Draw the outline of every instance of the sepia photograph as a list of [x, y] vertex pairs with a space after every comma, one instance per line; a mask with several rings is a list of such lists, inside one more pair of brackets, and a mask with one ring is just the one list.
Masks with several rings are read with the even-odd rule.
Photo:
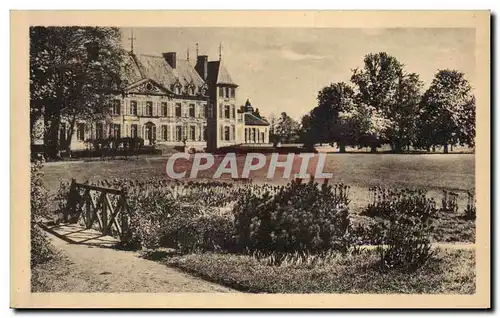
[[[92, 25], [31, 23], [23, 31], [27, 42], [24, 48], [30, 72], [18, 77], [29, 89], [24, 107], [29, 130], [22, 150], [30, 167], [27, 188], [25, 230], [30, 252], [24, 279], [29, 280], [28, 294], [41, 295], [83, 293], [184, 293], [226, 295], [349, 295], [354, 297], [402, 295], [451, 296], [460, 308], [460, 297], [489, 296], [489, 276], [478, 286], [478, 248], [486, 257], [484, 276], [489, 274], [489, 75], [477, 70], [489, 62], [489, 47], [479, 49], [479, 42], [489, 44], [489, 12], [472, 12], [472, 21], [486, 21], [487, 33], [479, 33], [474, 24], [401, 26], [390, 25], [324, 26], [217, 26], [162, 25], [159, 18], [156, 25], [98, 23]], [[481, 197], [478, 191], [478, 179], [487, 181]], [[477, 59], [481, 49], [488, 60]], [[487, 132], [480, 136], [480, 121]]]

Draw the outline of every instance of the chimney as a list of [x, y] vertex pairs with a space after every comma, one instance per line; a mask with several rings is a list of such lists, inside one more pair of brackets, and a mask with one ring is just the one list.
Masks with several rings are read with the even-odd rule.
[[163, 56], [167, 63], [174, 69], [176, 68], [176, 52], [169, 52], [167, 53], [163, 53]]
[[197, 62], [195, 66], [195, 69], [203, 80], [205, 80], [207, 79], [208, 71], [208, 56], [206, 55], [199, 55], [201, 56], [197, 56]]

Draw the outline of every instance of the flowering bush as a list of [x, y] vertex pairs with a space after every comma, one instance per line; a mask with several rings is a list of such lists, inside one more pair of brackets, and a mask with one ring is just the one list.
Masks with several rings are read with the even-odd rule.
[[426, 191], [422, 189], [415, 190], [411, 189], [404, 189], [400, 190], [392, 189], [388, 189], [380, 187], [373, 187], [369, 189], [372, 201], [361, 214], [372, 217], [391, 218], [394, 213], [403, 211], [411, 216], [420, 216], [428, 218], [435, 213], [436, 207], [435, 201], [426, 197]]
[[[437, 213], [436, 204], [433, 199], [427, 199], [425, 191], [421, 190], [407, 190], [397, 191], [380, 189], [376, 203], [368, 211], [378, 216], [382, 216], [376, 224], [371, 227], [370, 231], [374, 237], [375, 243], [380, 245], [377, 248], [380, 255], [380, 264], [383, 269], [392, 268], [398, 268], [406, 270], [415, 270], [424, 264], [433, 254], [431, 247], [430, 239], [433, 228], [432, 222]], [[380, 196], [383, 200], [379, 200]]]
[[443, 196], [441, 202], [441, 210], [446, 212], [450, 212], [457, 213], [458, 209], [458, 204], [457, 202], [458, 194], [450, 191], [444, 190], [443, 191]]
[[350, 222], [348, 215], [348, 187], [343, 185], [330, 186], [326, 183], [319, 185], [313, 180], [307, 183], [296, 180], [284, 186], [276, 186], [268, 185], [247, 187], [242, 190], [234, 208], [235, 220], [235, 227], [239, 248], [243, 250], [251, 250], [270, 251], [281, 253], [300, 251], [318, 252], [332, 249], [333, 250], [347, 251], [351, 244], [349, 236]]
[[476, 202], [474, 194], [472, 192], [468, 191], [467, 193], [468, 199], [466, 208], [464, 212], [464, 218], [468, 220], [475, 220], [476, 218]]

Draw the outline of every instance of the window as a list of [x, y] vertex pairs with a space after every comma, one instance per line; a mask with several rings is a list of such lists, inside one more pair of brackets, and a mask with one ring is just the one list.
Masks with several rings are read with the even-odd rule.
[[229, 119], [231, 114], [230, 107], [229, 105], [225, 105], [225, 113], [224, 118], [225, 118]]
[[137, 115], [137, 101], [133, 100], [131, 100], [130, 103], [130, 114], [133, 115]]
[[203, 128], [203, 141], [207, 141], [208, 140], [207, 133], [207, 128], [205, 125]]
[[113, 124], [112, 129], [112, 134], [113, 138], [121, 138], [121, 125], [119, 124]]
[[182, 126], [176, 126], [176, 141], [182, 141]]
[[219, 87], [219, 97], [224, 97], [224, 87]]
[[104, 128], [102, 123], [96, 123], [96, 139], [100, 139], [104, 138]]
[[235, 140], [235, 127], [233, 124], [231, 127], [231, 140]]
[[225, 98], [229, 98], [229, 87], [225, 87]]
[[115, 115], [120, 115], [120, 111], [121, 105], [120, 100], [113, 100], [112, 110], [112, 114]]
[[232, 118], [235, 119], [236, 117], [235, 109], [235, 105], [233, 105], [231, 106], [232, 110]]
[[182, 107], [181, 103], [176, 103], [175, 108], [175, 116], [177, 117], [181, 117], [182, 115]]
[[162, 125], [162, 139], [168, 141], [169, 139], [169, 133], [168, 126], [164, 125]]
[[231, 98], [235, 98], [235, 88], [231, 88]]
[[190, 95], [195, 95], [195, 87], [190, 87], [189, 91], [190, 93]]
[[168, 115], [168, 104], [166, 102], [162, 102], [161, 104], [162, 114], [163, 117], [167, 117]]
[[173, 87], [173, 92], [178, 95], [181, 94], [181, 85], [179, 84], [174, 84]]
[[195, 116], [195, 106], [194, 104], [190, 104], [189, 107], [189, 117], [194, 118]]
[[196, 127], [194, 126], [190, 126], [190, 140], [195, 141], [196, 139]]
[[152, 117], [153, 115], [153, 105], [152, 101], [147, 101], [146, 104], [146, 114], [148, 117]]
[[224, 129], [224, 140], [229, 141], [230, 139], [230, 128], [229, 126], [225, 126]]
[[82, 141], [84, 141], [85, 137], [85, 124], [83, 123], [78, 123], [77, 126], [77, 140]]
[[137, 133], [138, 129], [137, 128], [137, 124], [132, 124], [131, 127], [131, 135], [129, 135], [133, 138], [136, 138], [137, 137]]

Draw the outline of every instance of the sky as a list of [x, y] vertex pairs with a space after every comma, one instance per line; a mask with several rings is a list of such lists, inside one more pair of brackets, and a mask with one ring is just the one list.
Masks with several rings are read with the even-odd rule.
[[[369, 53], [385, 52], [394, 56], [405, 65], [405, 71], [418, 73], [424, 84], [424, 90], [428, 87], [438, 69], [450, 68], [463, 71], [474, 88], [475, 58], [475, 29], [457, 28], [408, 28], [386, 29], [310, 28], [198, 28], [134, 28], [134, 51], [139, 53], [159, 55], [163, 52], [176, 51], [178, 58], [186, 58], [188, 47], [193, 67], [196, 62], [196, 43], [198, 43], [199, 55], [208, 55], [210, 60], [219, 60], [219, 43], [222, 43], [222, 61], [232, 78], [240, 86], [237, 90], [237, 103], [241, 106], [248, 98], [263, 116], [278, 115], [283, 111], [295, 119], [299, 119], [317, 105], [317, 95], [319, 90], [332, 83], [342, 81], [349, 82], [353, 69], [363, 66], [363, 57]], [[125, 48], [130, 49], [131, 28], [122, 28], [122, 42]]]

